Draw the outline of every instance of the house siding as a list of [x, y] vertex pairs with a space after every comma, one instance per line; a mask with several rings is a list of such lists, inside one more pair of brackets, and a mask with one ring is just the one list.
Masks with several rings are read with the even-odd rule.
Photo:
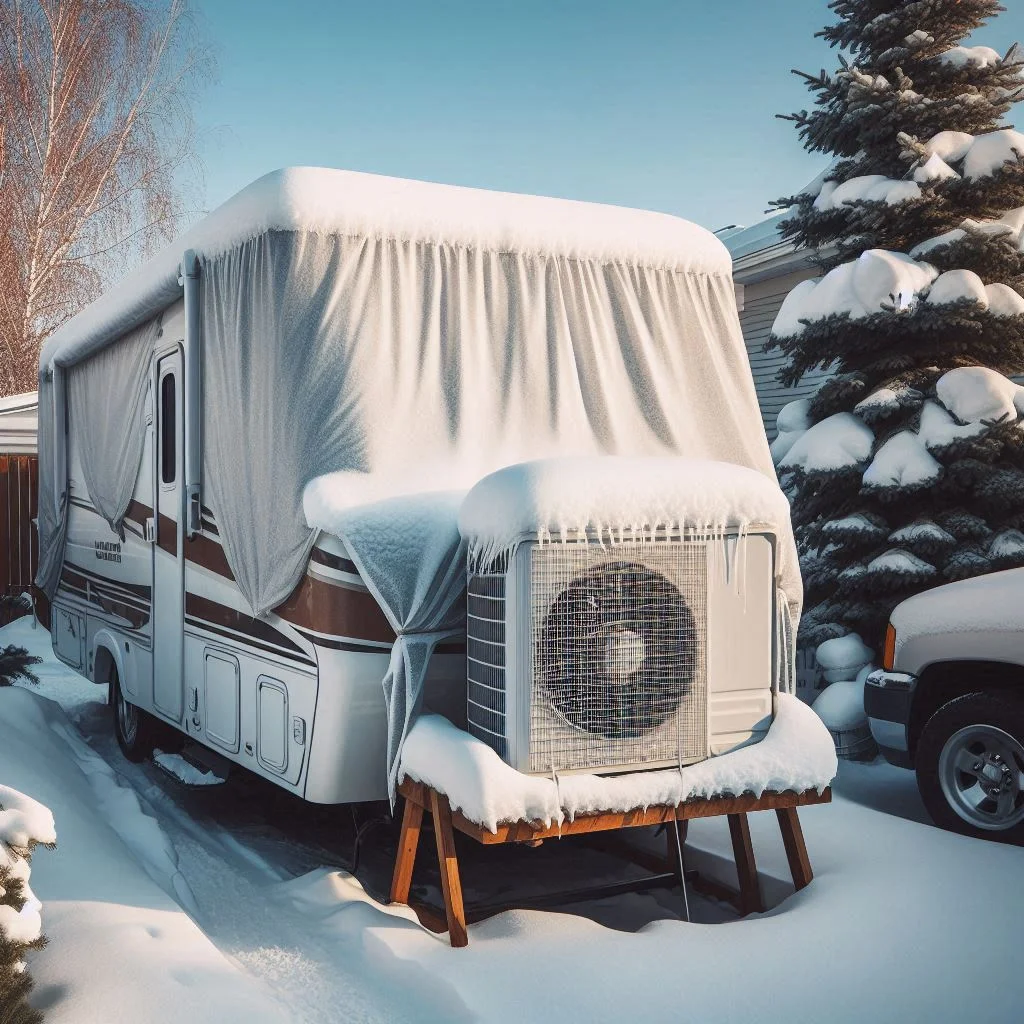
[[797, 283], [816, 275], [809, 269], [745, 286], [740, 321], [757, 393], [762, 420], [769, 442], [776, 437], [776, 418], [780, 409], [791, 401], [810, 396], [830, 374], [823, 370], [808, 374], [794, 387], [785, 387], [778, 382], [777, 375], [786, 363], [786, 357], [777, 350], [766, 352], [764, 347], [769, 337], [773, 323], [786, 296]]

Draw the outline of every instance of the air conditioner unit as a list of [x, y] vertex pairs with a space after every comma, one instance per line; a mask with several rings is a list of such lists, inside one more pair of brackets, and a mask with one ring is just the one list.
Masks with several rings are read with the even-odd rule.
[[677, 536], [617, 544], [600, 543], [591, 537], [566, 543], [529, 540], [519, 544], [512, 555], [468, 577], [468, 729], [520, 772], [543, 774], [579, 771], [603, 773], [689, 764], [760, 739], [771, 723], [777, 659], [774, 536], [754, 532], [711, 539]]

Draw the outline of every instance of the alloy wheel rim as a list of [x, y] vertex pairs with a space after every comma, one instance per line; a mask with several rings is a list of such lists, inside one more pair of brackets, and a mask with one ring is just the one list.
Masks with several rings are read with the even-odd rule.
[[957, 815], [971, 826], [988, 831], [1004, 831], [1024, 821], [1024, 746], [1014, 736], [993, 725], [971, 725], [959, 730], [948, 739], [939, 757], [938, 774], [940, 786], [947, 802]]

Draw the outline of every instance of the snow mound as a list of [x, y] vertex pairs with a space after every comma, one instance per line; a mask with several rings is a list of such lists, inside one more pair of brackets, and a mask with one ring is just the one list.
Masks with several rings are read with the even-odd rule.
[[1001, 532], [992, 539], [988, 551], [989, 557], [994, 559], [1019, 558], [1024, 556], [1024, 533], [1016, 529], [1010, 529]]
[[929, 452], [919, 435], [905, 429], [896, 434], [883, 444], [863, 475], [863, 483], [869, 487], [882, 489], [915, 486], [925, 483], [937, 477], [941, 471], [941, 466]]
[[968, 300], [976, 302], [985, 308], [988, 308], [988, 300], [983, 281], [978, 275], [968, 270], [958, 269], [942, 273], [937, 277], [927, 295], [926, 302], [935, 305]]
[[971, 67], [981, 69], [992, 67], [1000, 63], [1002, 59], [999, 53], [990, 47], [981, 45], [968, 47], [957, 45], [940, 54], [937, 59], [941, 62], [957, 68]]
[[919, 262], [904, 254], [877, 249], [864, 251], [857, 259], [836, 267], [822, 278], [800, 282], [786, 297], [773, 324], [772, 333], [780, 338], [800, 335], [806, 327], [801, 321], [814, 321], [835, 314], [846, 314], [852, 319], [862, 319], [881, 311], [883, 304], [894, 303], [897, 308], [905, 308], [915, 303], [918, 293], [930, 286], [939, 272], [929, 264]]
[[973, 180], [992, 175], [1008, 163], [1016, 163], [1024, 159], [1024, 134], [1012, 129], [1004, 129], [977, 137], [971, 145], [964, 159], [964, 177]]
[[985, 290], [989, 310], [994, 316], [1007, 317], [1024, 315], [1024, 298], [1010, 286], [1000, 283], [986, 285]]
[[779, 693], [774, 721], [762, 741], [681, 769], [631, 773], [617, 776], [575, 774], [552, 778], [525, 775], [512, 769], [489, 746], [437, 715], [423, 715], [414, 723], [403, 750], [400, 776], [426, 784], [447, 795], [454, 810], [494, 832], [500, 822], [527, 821], [542, 822], [547, 826], [599, 811], [626, 812], [655, 805], [674, 805], [689, 799], [770, 791], [825, 789], [836, 774], [837, 763], [833, 740], [816, 715], [794, 696]]
[[804, 431], [810, 428], [811, 424], [810, 413], [810, 407], [811, 403], [809, 399], [800, 399], [788, 403], [781, 408], [776, 418], [776, 427], [779, 432], [791, 432]]
[[780, 468], [799, 468], [808, 473], [830, 471], [856, 466], [867, 461], [870, 457], [874, 438], [871, 430], [854, 413], [842, 412], [831, 416], [817, 423], [799, 437], [780, 461]]
[[869, 562], [866, 568], [868, 574], [886, 574], [893, 573], [918, 579], [925, 579], [935, 575], [937, 571], [934, 566], [903, 549], [890, 549]]
[[885, 530], [862, 513], [855, 513], [836, 520], [826, 522], [822, 527], [823, 534], [827, 537], [844, 537], [852, 534], [865, 537], [881, 535]]
[[826, 678], [830, 682], [854, 678], [863, 667], [871, 662], [874, 653], [855, 632], [844, 636], [831, 639], [820, 644], [816, 650], [816, 659]]
[[40, 803], [9, 787], [0, 784], [0, 842], [17, 849], [26, 850], [35, 843], [51, 845], [57, 841], [54, 820], [51, 810]]
[[1019, 414], [1024, 414], [1024, 388], [996, 371], [986, 367], [957, 367], [940, 377], [936, 385], [937, 396], [942, 405], [959, 420], [966, 423], [997, 420], [1005, 418], [1015, 420]]
[[211, 771], [204, 772], [188, 761], [179, 754], [169, 753], [156, 749], [153, 754], [153, 761], [185, 784], [195, 786], [216, 785], [221, 784], [224, 780]]
[[814, 209], [824, 212], [857, 202], [866, 201], [884, 202], [889, 205], [895, 205], [908, 200], [920, 198], [922, 193], [916, 182], [888, 178], [883, 175], [865, 175], [851, 178], [842, 183], [826, 180], [813, 205]]
[[929, 400], [923, 405], [918, 432], [918, 436], [927, 448], [941, 448], [961, 439], [978, 436], [988, 429], [981, 423], [958, 424], [946, 409], [936, 402]]
[[934, 136], [924, 145], [929, 154], [936, 154], [947, 163], [955, 163], [963, 160], [971, 148], [975, 140], [974, 136], [965, 132], [948, 130], [940, 132]]
[[926, 255], [932, 250], [961, 240], [966, 236], [966, 231], [961, 228], [957, 228], [926, 240], [910, 249], [910, 256], [916, 259]]
[[936, 153], [932, 153], [926, 160], [915, 169], [913, 177], [916, 182], [924, 183], [959, 178], [959, 174], [952, 168]]
[[484, 477], [467, 495], [458, 514], [459, 530], [468, 543], [471, 562], [483, 564], [511, 549], [525, 537], [536, 533], [544, 540], [556, 538], [563, 541], [589, 533], [615, 540], [652, 537], [657, 529], [678, 530], [703, 534], [760, 524], [789, 530], [789, 503], [776, 481], [752, 469], [721, 462], [670, 457], [605, 457], [543, 459], [510, 466]]
[[936, 523], [929, 521], [917, 521], [896, 530], [889, 535], [888, 540], [896, 544], [910, 544], [923, 541], [953, 546], [956, 542], [954, 537]]
[[864, 710], [864, 685], [854, 680], [833, 681], [815, 700], [812, 707], [825, 726], [833, 732], [849, 731], [864, 725], [868, 719]]

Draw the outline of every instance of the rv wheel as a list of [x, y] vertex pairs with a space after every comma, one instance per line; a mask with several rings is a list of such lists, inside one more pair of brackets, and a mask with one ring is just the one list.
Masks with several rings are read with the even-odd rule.
[[111, 709], [115, 735], [120, 749], [128, 760], [138, 762], [151, 755], [156, 741], [155, 729], [156, 723], [152, 716], [128, 701], [123, 694], [116, 668], [112, 668], [109, 686], [109, 702]]

